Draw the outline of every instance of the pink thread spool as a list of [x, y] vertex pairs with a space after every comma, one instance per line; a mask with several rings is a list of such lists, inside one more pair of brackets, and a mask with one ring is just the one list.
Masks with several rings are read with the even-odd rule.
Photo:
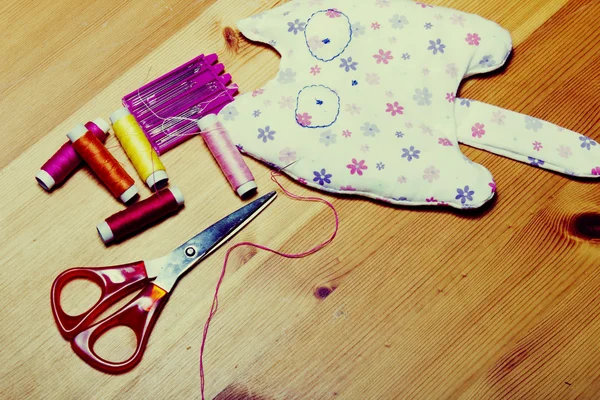
[[[72, 143], [68, 141], [44, 164], [36, 175], [36, 179], [40, 186], [50, 192], [55, 186], [60, 184], [67, 180], [71, 173], [83, 165], [83, 160], [74, 149]], [[111, 126], [102, 118], [97, 119], [86, 123], [85, 127], [91, 132], [103, 143], [106, 141], [107, 133]]]
[[211, 114], [199, 120], [198, 125], [201, 131], [201, 135], [231, 186], [238, 195], [243, 198], [258, 188], [251, 172], [244, 161], [242, 155], [231, 140], [225, 128], [215, 115]]
[[175, 213], [184, 202], [184, 198], [180, 190], [177, 187], [173, 186], [156, 193], [150, 197], [131, 206], [126, 209], [111, 216], [104, 221], [97, 225], [97, 230], [101, 238], [105, 244], [115, 241], [120, 241], [127, 238], [162, 219], [170, 214]]

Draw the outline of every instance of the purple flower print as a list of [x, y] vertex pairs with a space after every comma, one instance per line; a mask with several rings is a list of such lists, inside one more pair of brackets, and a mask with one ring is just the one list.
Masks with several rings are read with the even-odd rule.
[[580, 136], [579, 138], [582, 142], [580, 147], [588, 150], [591, 150], [591, 147], [597, 145], [597, 142], [590, 138], [585, 136]]
[[376, 0], [375, 4], [381, 8], [385, 8], [390, 7], [390, 0]]
[[534, 150], [539, 152], [543, 147], [542, 143], [538, 141], [536, 141], [532, 143], [533, 147]]
[[454, 103], [456, 100], [456, 95], [452, 92], [446, 94], [446, 100], [450, 103]]
[[438, 144], [439, 144], [446, 147], [452, 147], [453, 145], [453, 143], [447, 138], [439, 138], [438, 140]]
[[481, 138], [486, 132], [484, 128], [485, 128], [485, 125], [480, 123], [477, 123], [471, 128], [472, 132], [472, 136], [474, 137]]
[[358, 174], [356, 175], [362, 176], [363, 175], [363, 171], [368, 169], [367, 165], [365, 165], [365, 160], [357, 161], [357, 159], [353, 158], [350, 164], [347, 165], [347, 168], [351, 170], [350, 171], [351, 175]]
[[332, 9], [327, 10], [326, 15], [330, 18], [337, 18], [341, 17], [341, 12], [334, 8]]
[[307, 113], [299, 113], [296, 115], [296, 119], [299, 124], [303, 126], [308, 126], [311, 124], [312, 116]]
[[278, 81], [279, 83], [284, 84], [293, 83], [295, 80], [296, 74], [292, 69], [288, 68], [279, 73], [278, 77]]
[[276, 131], [272, 131], [270, 127], [271, 126], [266, 126], [264, 129], [260, 128], [258, 129], [259, 135], [256, 137], [264, 142], [262, 143], [266, 143], [270, 140], [272, 141], [274, 140], [274, 136], [276, 133]]
[[305, 22], [301, 22], [299, 21], [301, 20], [297, 19], [296, 20], [292, 22], [288, 22], [288, 32], [292, 33], [295, 35], [305, 30], [306, 23]]
[[256, 110], [253, 112], [253, 116], [256, 118], [260, 116], [261, 115], [261, 111], [260, 110]]
[[473, 201], [473, 195], [476, 193], [472, 190], [470, 190], [469, 186], [465, 186], [464, 189], [458, 188], [457, 191], [458, 195], [454, 198], [457, 200], [460, 200], [463, 205], [468, 201]]
[[526, 116], [525, 119], [526, 129], [528, 130], [532, 130], [535, 132], [539, 131], [543, 126], [543, 124], [541, 120], [528, 116]]
[[404, 107], [400, 106], [398, 102], [397, 101], [392, 104], [393, 103], [387, 103], [387, 107], [386, 112], [392, 113], [391, 114], [392, 116], [401, 115], [404, 113]]
[[396, 137], [398, 138], [402, 138], [404, 137], [404, 133], [400, 131], [397, 131], [395, 134]]
[[436, 169], [435, 166], [431, 166], [427, 168], [424, 171], [423, 179], [429, 182], [429, 183], [433, 183], [435, 180], [439, 180], [440, 178], [440, 170]]
[[341, 63], [339, 67], [344, 69], [347, 73], [351, 70], [352, 70], [356, 71], [358, 63], [358, 62], [353, 61], [352, 57], [348, 57], [347, 59], [343, 58], [340, 59]]
[[387, 52], [382, 49], [380, 49], [378, 53], [372, 56], [377, 60], [377, 64], [381, 64], [382, 63], [387, 65], [391, 59], [395, 58], [391, 55], [391, 51], [387, 51]]
[[402, 59], [405, 60], [410, 60], [411, 57], [409, 53], [403, 53], [402, 55]]
[[363, 132], [364, 136], [371, 137], [375, 137], [380, 131], [377, 125], [367, 122], [360, 128]]
[[428, 22], [429, 23], [425, 23], [424, 28], [428, 30], [432, 29], [433, 25], [432, 23]]
[[600, 166], [599, 166], [597, 167], [596, 167], [591, 171], [592, 175], [596, 176], [600, 176]]
[[324, 183], [330, 184], [331, 182], [332, 174], [327, 174], [326, 170], [324, 169], [319, 170], [321, 171], [313, 171], [314, 176], [313, 181], [319, 183], [319, 185], [323, 186], [326, 184]]
[[346, 112], [350, 113], [352, 115], [356, 115], [360, 114], [361, 110], [361, 107], [359, 107], [355, 104], [347, 104], [346, 107]]
[[464, 27], [464, 23], [466, 22], [466, 17], [462, 15], [456, 14], [454, 14], [451, 18], [453, 25], [459, 25], [462, 27]]
[[380, 162], [376, 164], [376, 168], [380, 171], [384, 169], [385, 169], [385, 164], [382, 162]]
[[477, 33], [472, 33], [474, 34], [468, 33], [466, 38], [465, 40], [469, 45], [474, 46], [479, 46], [481, 38], [480, 37]]
[[232, 106], [228, 106], [223, 112], [223, 116], [224, 120], [229, 121], [233, 121], [239, 114], [236, 108]]
[[328, 148], [331, 144], [335, 144], [337, 135], [331, 132], [331, 130], [327, 130], [327, 131], [321, 133], [320, 136], [320, 143], [323, 143]]
[[396, 14], [388, 21], [392, 24], [392, 29], [403, 29], [406, 25], [410, 24], [409, 23], [406, 17], [402, 15]]
[[313, 67], [311, 67], [310, 73], [315, 76], [321, 72], [321, 68], [317, 65]]
[[465, 106], [469, 108], [471, 105], [471, 101], [467, 99], [462, 99], [461, 103], [460, 104], [461, 106]]
[[426, 105], [428, 106], [432, 104], [431, 100], [433, 96], [434, 95], [430, 93], [428, 88], [425, 88], [421, 89], [417, 89], [415, 90], [415, 94], [413, 97], [414, 101], [420, 106], [424, 106]]
[[494, 60], [492, 55], [485, 55], [479, 63], [481, 67], [487, 68], [491, 67], [495, 65], [495, 60]]
[[434, 55], [438, 54], [438, 52], [443, 54], [446, 47], [442, 42], [441, 39], [434, 40], [436, 41], [430, 40], [429, 42], [430, 46], [426, 49], [428, 50], [432, 50]]
[[296, 152], [291, 150], [289, 147], [285, 147], [287, 148], [282, 149], [279, 154], [279, 160], [286, 164], [292, 163], [292, 162], [296, 161]]
[[365, 34], [366, 32], [366, 28], [359, 22], [355, 22], [357, 23], [352, 24], [352, 33], [354, 37], [358, 37]]
[[403, 148], [403, 153], [402, 158], [406, 158], [410, 163], [413, 159], [419, 159], [421, 151], [414, 148], [416, 147], [413, 146], [408, 147], [410, 148]]
[[546, 163], [542, 160], [538, 159], [532, 157], [528, 157], [528, 158], [530, 165], [537, 167], [541, 167]]
[[571, 148], [567, 146], [562, 145], [557, 148], [557, 149], [559, 156], [566, 159], [570, 158], [573, 154]]

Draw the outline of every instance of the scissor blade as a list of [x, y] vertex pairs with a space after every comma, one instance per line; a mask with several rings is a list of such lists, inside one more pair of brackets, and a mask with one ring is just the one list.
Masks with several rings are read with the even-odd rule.
[[154, 283], [169, 291], [179, 277], [186, 273], [186, 272], [236, 234], [269, 205], [276, 198], [277, 193], [273, 191], [230, 214], [183, 244], [172, 252], [168, 258], [167, 264]]

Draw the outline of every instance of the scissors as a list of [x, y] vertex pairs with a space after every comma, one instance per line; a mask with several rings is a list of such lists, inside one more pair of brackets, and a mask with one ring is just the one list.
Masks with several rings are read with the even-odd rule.
[[[272, 202], [276, 197], [276, 192], [271, 192], [234, 212], [216, 223], [161, 258], [109, 267], [89, 268], [75, 268], [64, 271], [55, 279], [51, 291], [51, 306], [59, 331], [66, 340], [70, 341], [74, 352], [88, 364], [101, 371], [115, 374], [127, 372], [140, 362], [152, 329], [178, 279], [238, 232]], [[133, 329], [137, 340], [136, 349], [130, 358], [121, 362], [112, 362], [102, 358], [94, 350], [94, 345], [100, 336], [108, 330], [117, 326], [125, 326]], [[101, 296], [97, 303], [84, 313], [74, 316], [66, 314], [61, 307], [60, 302], [61, 291], [67, 283], [77, 279], [89, 279], [101, 287]], [[141, 288], [140, 293], [128, 303], [113, 314], [94, 324], [94, 320], [118, 301]]]

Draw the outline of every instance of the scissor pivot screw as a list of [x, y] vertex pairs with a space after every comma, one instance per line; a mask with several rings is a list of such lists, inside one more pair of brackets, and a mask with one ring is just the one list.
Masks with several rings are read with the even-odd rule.
[[191, 257], [193, 257], [196, 253], [196, 249], [192, 247], [189, 247], [185, 249], [185, 252], [186, 256]]

